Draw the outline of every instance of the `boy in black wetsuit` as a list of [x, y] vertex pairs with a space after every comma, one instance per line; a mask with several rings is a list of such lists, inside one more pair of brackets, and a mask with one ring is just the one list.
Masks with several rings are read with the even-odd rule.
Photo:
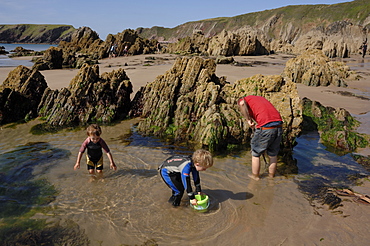
[[115, 164], [111, 153], [109, 148], [104, 140], [100, 136], [102, 132], [101, 127], [96, 124], [91, 124], [87, 129], [87, 138], [82, 144], [79, 151], [76, 163], [73, 170], [80, 169], [80, 161], [84, 152], [87, 148], [87, 168], [90, 174], [95, 175], [95, 168], [97, 173], [101, 176], [103, 171], [103, 157], [102, 148], [106, 152], [107, 156], [110, 161], [110, 168], [116, 170], [117, 168]]
[[168, 186], [172, 191], [172, 195], [169, 200], [173, 206], [179, 206], [185, 189], [190, 200], [193, 205], [197, 205], [197, 200], [195, 199], [195, 195], [192, 190], [190, 179], [190, 173], [192, 174], [195, 187], [197, 193], [201, 193], [200, 179], [199, 175], [199, 171], [204, 171], [213, 165], [213, 160], [212, 156], [209, 151], [199, 149], [194, 152], [192, 156], [182, 156], [178, 155], [172, 156], [167, 159], [160, 165], [159, 170], [161, 176], [163, 180]]

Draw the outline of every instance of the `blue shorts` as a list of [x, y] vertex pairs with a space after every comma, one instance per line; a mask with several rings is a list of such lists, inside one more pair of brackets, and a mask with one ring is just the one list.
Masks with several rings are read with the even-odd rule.
[[251, 144], [252, 156], [256, 157], [260, 157], [266, 150], [268, 156], [277, 156], [280, 149], [280, 144], [282, 137], [282, 130], [281, 126], [276, 128], [263, 130], [259, 128], [255, 130], [255, 132], [251, 141]]

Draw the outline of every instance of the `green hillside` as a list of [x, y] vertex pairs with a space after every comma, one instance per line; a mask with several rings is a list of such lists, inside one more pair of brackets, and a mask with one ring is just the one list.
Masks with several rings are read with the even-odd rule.
[[350, 2], [330, 5], [321, 4], [319, 5], [295, 5], [264, 11], [240, 15], [233, 17], [222, 17], [189, 22], [173, 28], [156, 27], [148, 28], [140, 28], [137, 30], [140, 35], [145, 38], [157, 37], [156, 38], [162, 37], [166, 40], [181, 38], [192, 35], [194, 30], [199, 29], [209, 36], [215, 35], [219, 33], [223, 30], [233, 31], [247, 26], [259, 28], [266, 25], [266, 23], [270, 23], [269, 29], [269, 33], [273, 39], [283, 27], [289, 23], [300, 28], [305, 32], [313, 28], [320, 27], [326, 27], [330, 24], [337, 21], [348, 21], [356, 25], [363, 25], [365, 28], [370, 26], [370, 0], [355, 0]]

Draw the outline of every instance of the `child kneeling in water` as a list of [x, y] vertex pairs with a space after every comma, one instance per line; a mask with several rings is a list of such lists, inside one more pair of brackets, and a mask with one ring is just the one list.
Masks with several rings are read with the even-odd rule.
[[213, 165], [213, 160], [212, 156], [209, 151], [199, 149], [194, 152], [192, 156], [184, 156], [178, 155], [172, 156], [165, 160], [159, 167], [159, 171], [161, 176], [163, 180], [168, 186], [172, 191], [172, 195], [168, 201], [174, 206], [179, 206], [185, 189], [190, 200], [192, 205], [197, 205], [197, 201], [193, 192], [190, 180], [190, 172], [192, 175], [193, 179], [196, 190], [197, 193], [201, 194], [201, 187], [200, 182], [199, 171], [204, 171]]

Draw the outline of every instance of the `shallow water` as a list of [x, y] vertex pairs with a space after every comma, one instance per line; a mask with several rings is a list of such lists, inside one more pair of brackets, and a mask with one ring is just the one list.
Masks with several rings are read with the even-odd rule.
[[[30, 128], [39, 122], [35, 121], [0, 130], [0, 167], [2, 188], [6, 187], [9, 192], [1, 193], [3, 211], [2, 218], [18, 218], [39, 207], [44, 209], [32, 215], [33, 219], [77, 225], [81, 233], [87, 237], [91, 245], [151, 245], [157, 243], [161, 245], [175, 244], [180, 245], [241, 245], [250, 240], [265, 245], [277, 245], [283, 242], [296, 243], [319, 243], [317, 238], [304, 240], [298, 233], [316, 220], [306, 194], [318, 184], [329, 187], [352, 184], [347, 175], [357, 174], [368, 175], [368, 173], [348, 156], [338, 156], [327, 151], [319, 142], [318, 135], [305, 135], [299, 139], [294, 152], [298, 167], [298, 173], [279, 176], [272, 180], [265, 178], [258, 182], [252, 181], [246, 176], [250, 171], [250, 155], [247, 150], [221, 157], [215, 156], [215, 166], [200, 174], [203, 191], [210, 196], [211, 204], [207, 212], [194, 211], [188, 204], [188, 200], [184, 197], [180, 208], [173, 208], [167, 201], [171, 193], [157, 173], [157, 166], [172, 153], [192, 154], [186, 147], [172, 146], [153, 138], [142, 136], [133, 131], [136, 120], [128, 120], [113, 126], [104, 126], [102, 136], [108, 144], [118, 167], [117, 171], [109, 170], [106, 155], [105, 162], [104, 178], [96, 181], [88, 175], [83, 157], [80, 170], [73, 170], [78, 150], [86, 135], [82, 128], [71, 131], [64, 130], [54, 134], [34, 135], [29, 133]], [[35, 181], [40, 179], [49, 182], [49, 193], [36, 185]], [[44, 197], [41, 202], [37, 199], [30, 199], [39, 196]], [[53, 190], [58, 192], [54, 194], [48, 194]], [[265, 236], [273, 230], [273, 235]], [[20, 209], [8, 209], [15, 206]]]
[[18, 60], [9, 58], [7, 55], [0, 55], [0, 67], [15, 67], [21, 65], [29, 67], [32, 67], [34, 63], [29, 60]]

